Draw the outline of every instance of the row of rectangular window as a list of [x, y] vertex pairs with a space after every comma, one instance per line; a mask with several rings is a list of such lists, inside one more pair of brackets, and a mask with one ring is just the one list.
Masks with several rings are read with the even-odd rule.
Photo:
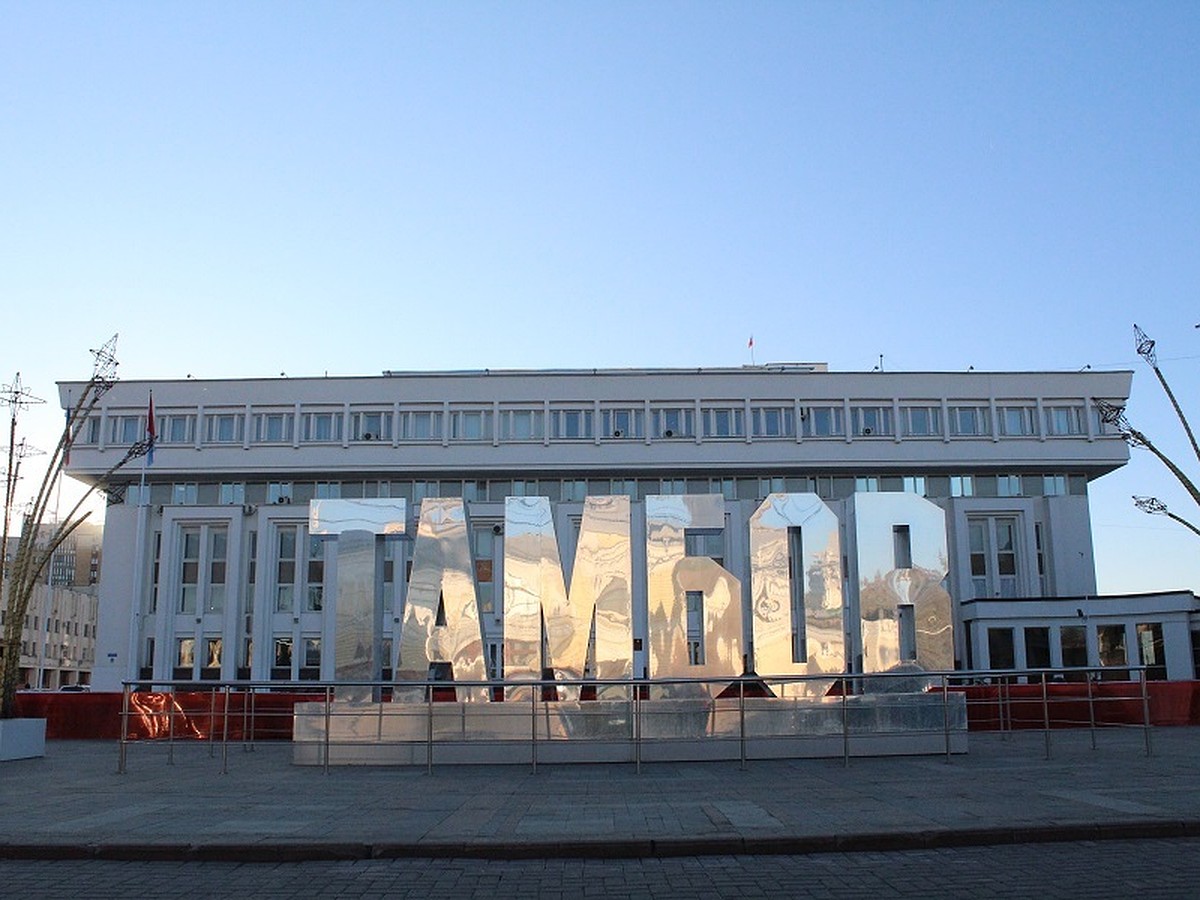
[[[250, 443], [261, 444], [341, 443], [344, 424], [349, 442], [394, 441], [414, 442], [553, 441], [646, 439], [647, 411], [636, 408], [593, 408], [540, 409], [465, 409], [453, 410], [355, 411], [347, 417], [340, 412], [307, 412], [299, 414], [299, 435], [295, 430], [295, 412], [260, 412], [250, 414]], [[745, 406], [707, 407], [653, 407], [649, 412], [650, 439], [744, 439], [747, 435]], [[854, 437], [897, 437], [896, 412], [891, 404], [849, 406], [849, 424], [843, 405], [804, 405], [799, 412], [801, 438], [845, 437], [848, 431]], [[945, 429], [941, 405], [905, 405], [899, 409], [899, 435], [912, 438], [977, 437], [993, 435], [991, 405], [948, 405]], [[1079, 436], [1087, 434], [1085, 411], [1082, 405], [1043, 406], [1040, 431], [1036, 405], [998, 405], [994, 414], [998, 437]], [[796, 406], [752, 406], [749, 418], [749, 436], [755, 439], [796, 438]], [[203, 444], [245, 443], [246, 414], [239, 412], [213, 412], [204, 415]], [[156, 417], [156, 438], [159, 444], [195, 444], [195, 414], [164, 414]], [[146, 438], [145, 415], [110, 415], [108, 444], [129, 445]], [[100, 418], [91, 418], [81, 437], [81, 444], [99, 444]], [[1097, 434], [1105, 431], [1098, 419], [1093, 423]]]
[[729, 500], [757, 500], [776, 492], [815, 493], [827, 499], [843, 499], [855, 492], [910, 492], [930, 497], [1022, 497], [1080, 495], [1086, 494], [1086, 476], [1061, 473], [907, 476], [809, 476], [544, 479], [282, 482], [254, 483], [237, 482], [207, 483], [187, 482], [164, 485], [130, 486], [125, 497], [126, 503], [177, 506], [305, 503], [313, 499], [397, 497], [416, 503], [430, 497], [460, 497], [471, 502], [501, 502], [508, 496], [545, 496], [554, 501], [581, 501], [588, 496], [625, 494], [638, 501], [650, 495], [720, 494]]

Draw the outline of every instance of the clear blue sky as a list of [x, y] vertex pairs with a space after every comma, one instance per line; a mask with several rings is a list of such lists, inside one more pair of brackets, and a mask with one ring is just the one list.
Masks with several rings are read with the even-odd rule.
[[[51, 401], [54, 380], [87, 375], [91, 349], [116, 331], [125, 378], [371, 373], [391, 369], [745, 364], [750, 333], [758, 361], [822, 360], [839, 370], [894, 369], [1137, 368], [1131, 416], [1182, 460], [1190, 454], [1150, 373], [1133, 354], [1131, 322], [1156, 336], [1163, 368], [1200, 425], [1200, 178], [1200, 5], [1180, 3], [232, 3], [0, 2], [0, 290], [4, 306], [3, 381], [15, 373]], [[1132, 466], [1093, 485], [1093, 515], [1102, 590], [1200, 589], [1200, 542], [1172, 523], [1131, 509], [1130, 493], [1156, 493], [1182, 514], [1195, 512], [1154, 461], [1136, 453]], [[25, 417], [35, 442], [52, 445], [61, 414], [48, 406]]]

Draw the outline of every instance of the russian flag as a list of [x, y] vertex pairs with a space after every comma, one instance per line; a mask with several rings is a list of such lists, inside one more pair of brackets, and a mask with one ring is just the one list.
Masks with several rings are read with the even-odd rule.
[[156, 424], [152, 391], [149, 398], [146, 432], [148, 446], [147, 455], [147, 465], [152, 465], [154, 460], [154, 452], [157, 436]]

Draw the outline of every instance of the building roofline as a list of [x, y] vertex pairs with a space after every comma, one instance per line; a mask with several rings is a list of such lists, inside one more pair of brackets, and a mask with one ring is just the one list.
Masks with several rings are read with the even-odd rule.
[[[852, 370], [830, 371], [826, 363], [773, 363], [753, 366], [715, 367], [548, 368], [544, 369], [496, 368], [447, 370], [384, 370], [378, 374], [246, 376], [204, 378], [180, 377], [121, 379], [122, 384], [249, 383], [291, 382], [362, 381], [379, 379], [440, 378], [539, 377], [705, 376], [820, 375], [843, 376], [930, 376], [964, 378], [981, 378], [1038, 375], [1068, 375], [1091, 376], [1133, 374], [1133, 369], [1105, 369], [943, 370], [902, 370], [876, 371]], [[86, 379], [68, 379], [57, 382], [59, 386], [85, 384]]]

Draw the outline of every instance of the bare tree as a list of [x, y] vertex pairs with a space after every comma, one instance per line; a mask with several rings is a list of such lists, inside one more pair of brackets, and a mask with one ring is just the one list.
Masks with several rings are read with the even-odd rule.
[[[1096, 401], [1096, 406], [1103, 422], [1115, 428], [1131, 447], [1140, 447], [1148, 450], [1166, 467], [1189, 494], [1198, 507], [1200, 507], [1200, 490], [1192, 479], [1174, 460], [1169, 457], [1141, 431], [1134, 427], [1127, 418], [1125, 408], [1105, 401]], [[1138, 354], [1151, 367], [1170, 402], [1187, 436], [1196, 457], [1200, 462], [1200, 447], [1188, 420], [1167, 380], [1158, 365], [1154, 341], [1135, 323], [1134, 328], [1135, 343]], [[1149, 496], [1133, 496], [1136, 507], [1149, 514], [1164, 515], [1189, 529], [1200, 537], [1200, 528], [1185, 518], [1170, 511], [1166, 504], [1157, 498]]]
[[150, 436], [130, 447], [121, 459], [92, 484], [62, 519], [46, 522], [54, 485], [62, 475], [72, 446], [103, 395], [115, 384], [117, 363], [115, 356], [116, 334], [99, 349], [91, 351], [95, 359], [92, 376], [69, 411], [65, 428], [52, 454], [36, 494], [22, 514], [21, 529], [11, 564], [7, 560], [7, 539], [21, 457], [16, 440], [18, 411], [35, 400], [21, 388], [19, 374], [3, 398], [11, 407], [10, 438], [4, 516], [5, 553], [0, 555], [0, 586], [7, 598], [7, 615], [4, 627], [0, 676], [0, 719], [16, 716], [15, 700], [18, 681], [22, 630], [32, 596], [44, 570], [57, 549], [91, 514], [82, 508], [97, 490], [107, 490], [113, 475], [130, 461], [146, 454], [153, 444]]

